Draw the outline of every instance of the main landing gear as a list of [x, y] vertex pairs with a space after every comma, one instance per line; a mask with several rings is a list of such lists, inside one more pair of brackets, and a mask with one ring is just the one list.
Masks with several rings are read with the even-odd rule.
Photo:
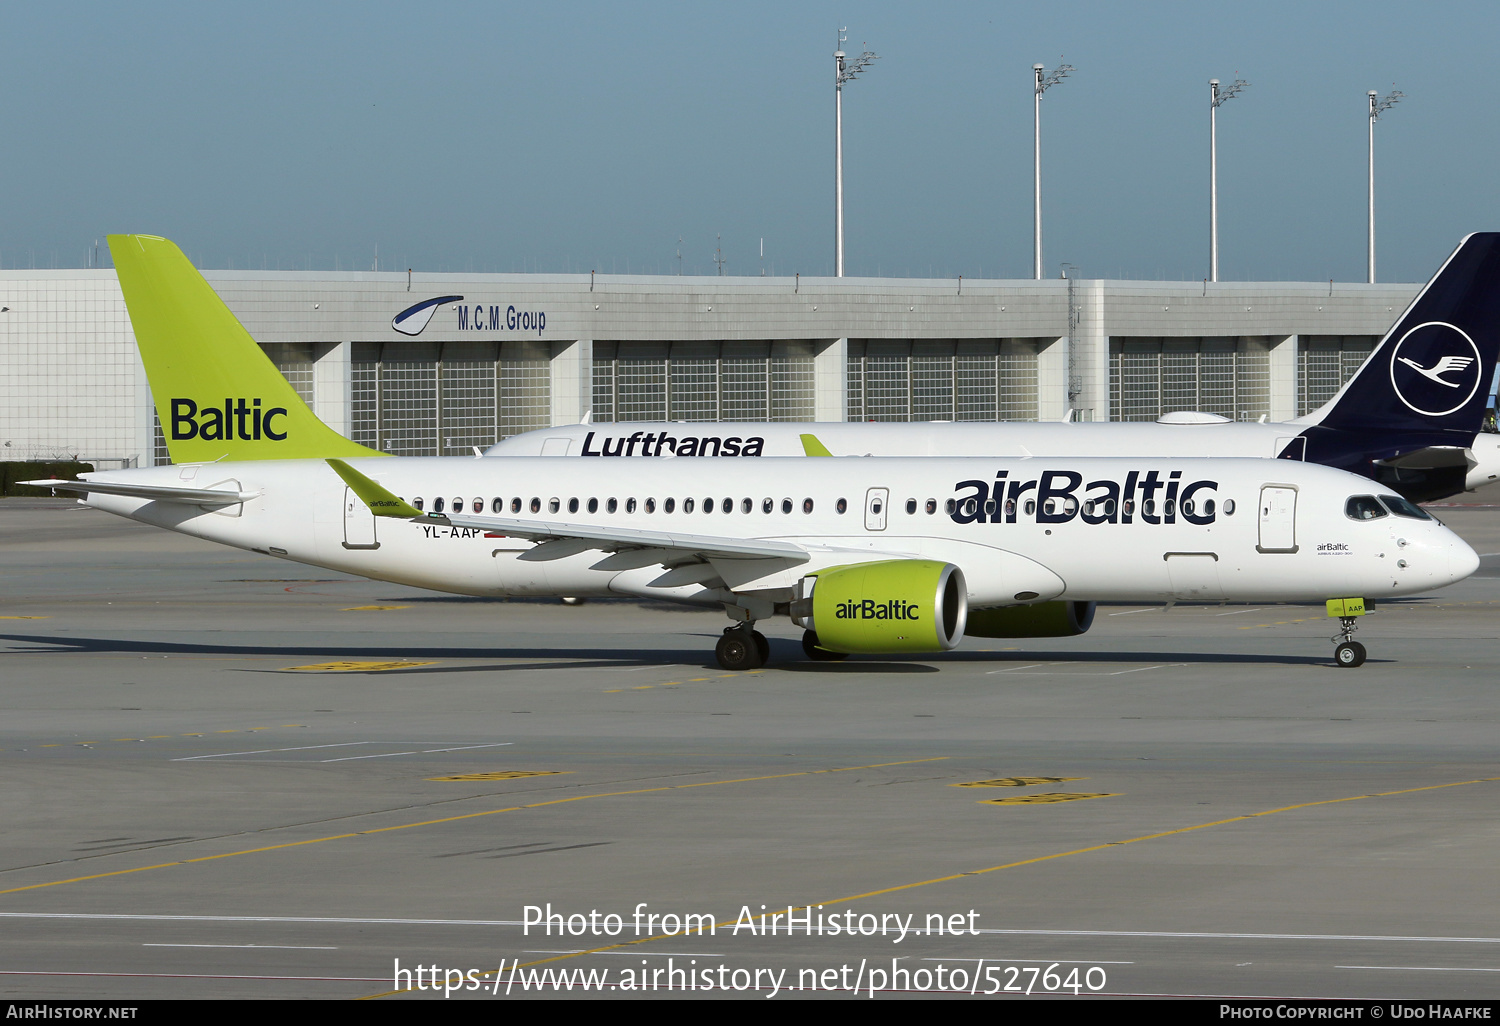
[[1340, 667], [1354, 668], [1362, 665], [1366, 659], [1366, 650], [1363, 645], [1351, 639], [1357, 627], [1357, 618], [1340, 616], [1341, 633], [1330, 640], [1338, 643], [1335, 649], [1335, 662]]
[[716, 659], [722, 669], [733, 671], [757, 669], [765, 665], [769, 657], [769, 644], [766, 638], [746, 622], [725, 629], [715, 648]]

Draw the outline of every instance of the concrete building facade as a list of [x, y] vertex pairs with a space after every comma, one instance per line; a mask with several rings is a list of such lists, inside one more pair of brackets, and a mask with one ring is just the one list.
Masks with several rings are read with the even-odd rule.
[[[204, 275], [301, 395], [330, 426], [365, 444], [403, 455], [465, 454], [521, 431], [580, 421], [701, 420], [1046, 420], [1150, 420], [1173, 410], [1196, 409], [1238, 419], [1288, 420], [1321, 404], [1348, 378], [1421, 287], [1410, 284], [1141, 282], [1100, 280], [1001, 281], [870, 279], [205, 271]], [[116, 278], [111, 270], [0, 271], [0, 459], [43, 459], [75, 455], [108, 466], [163, 463], [167, 456]], [[416, 304], [443, 297], [418, 332], [393, 328], [393, 319]]]

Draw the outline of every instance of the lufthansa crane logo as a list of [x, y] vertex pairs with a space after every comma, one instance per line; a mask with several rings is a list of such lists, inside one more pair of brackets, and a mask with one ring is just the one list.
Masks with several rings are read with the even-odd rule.
[[406, 308], [394, 317], [391, 325], [394, 330], [409, 336], [418, 336], [430, 321], [436, 310], [441, 306], [449, 303], [462, 301], [464, 297], [460, 295], [450, 295], [429, 299]]
[[1391, 381], [1397, 396], [1408, 408], [1424, 416], [1439, 417], [1451, 414], [1464, 407], [1480, 388], [1483, 364], [1477, 346], [1465, 332], [1451, 324], [1443, 322], [1426, 322], [1410, 329], [1393, 348], [1390, 366]]

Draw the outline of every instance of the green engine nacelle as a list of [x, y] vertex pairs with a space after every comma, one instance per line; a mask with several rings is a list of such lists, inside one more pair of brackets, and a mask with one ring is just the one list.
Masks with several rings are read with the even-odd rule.
[[1091, 627], [1097, 605], [1093, 602], [1054, 601], [1041, 603], [970, 611], [965, 632], [972, 637], [1011, 638], [1069, 637], [1083, 634]]
[[824, 569], [802, 579], [793, 609], [793, 621], [816, 632], [819, 646], [834, 652], [866, 654], [945, 651], [954, 648], [963, 637], [967, 612], [967, 588], [961, 569], [949, 563], [928, 560], [891, 560]]

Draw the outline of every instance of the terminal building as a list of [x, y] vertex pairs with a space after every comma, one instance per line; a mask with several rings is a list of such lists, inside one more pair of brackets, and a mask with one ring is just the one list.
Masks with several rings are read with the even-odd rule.
[[[1239, 420], [1290, 420], [1328, 400], [1420, 290], [1415, 284], [1145, 282], [1083, 279], [1031, 281], [897, 279], [205, 271], [204, 275], [298, 392], [328, 425], [362, 443], [397, 455], [464, 455], [522, 431], [581, 421], [931, 421], [1152, 420], [1172, 411], [1197, 410]], [[104, 466], [149, 466], [169, 460], [113, 270], [0, 270], [0, 460], [78, 458]]]

